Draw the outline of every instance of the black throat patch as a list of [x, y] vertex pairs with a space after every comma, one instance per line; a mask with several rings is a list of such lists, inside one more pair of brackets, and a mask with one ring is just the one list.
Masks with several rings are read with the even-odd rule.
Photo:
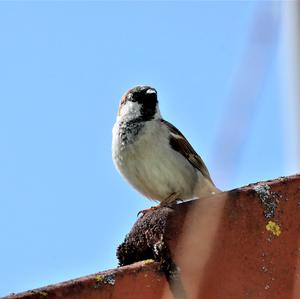
[[142, 104], [141, 105], [141, 116], [145, 122], [153, 119], [156, 112], [157, 101], [156, 94], [149, 94], [144, 101], [138, 103]]

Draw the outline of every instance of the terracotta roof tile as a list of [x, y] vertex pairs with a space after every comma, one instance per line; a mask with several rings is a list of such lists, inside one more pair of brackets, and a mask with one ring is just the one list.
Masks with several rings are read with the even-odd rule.
[[37, 298], [94, 299], [167, 299], [171, 298], [180, 299], [285, 299], [298, 299], [300, 292], [300, 176], [297, 175], [254, 184], [210, 197], [183, 203], [170, 208], [160, 208], [139, 219], [118, 249], [117, 254], [122, 267], [63, 283], [7, 297], [4, 299], [33, 299]]

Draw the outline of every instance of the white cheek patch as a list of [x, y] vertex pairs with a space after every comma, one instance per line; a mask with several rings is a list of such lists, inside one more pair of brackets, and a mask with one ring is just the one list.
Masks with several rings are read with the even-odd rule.
[[123, 105], [120, 111], [120, 117], [127, 116], [130, 118], [136, 118], [140, 116], [141, 116], [141, 106], [139, 103], [130, 101], [126, 101], [125, 105]]

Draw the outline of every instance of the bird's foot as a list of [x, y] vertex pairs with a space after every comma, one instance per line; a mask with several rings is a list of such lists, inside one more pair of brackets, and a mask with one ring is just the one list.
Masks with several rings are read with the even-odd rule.
[[151, 207], [152, 208], [145, 209], [138, 212], [137, 216], [138, 218], [141, 214], [141, 218], [145, 216], [146, 214], [150, 212], [154, 212], [156, 210], [160, 208], [166, 207], [171, 208], [175, 205], [176, 205], [178, 198], [179, 194], [175, 192], [171, 194], [168, 197], [161, 201], [159, 205]]
[[162, 206], [158, 205], [157, 206], [149, 207], [151, 208], [144, 209], [138, 212], [137, 217], [141, 216], [140, 217], [140, 218], [144, 217], [147, 213], [152, 212], [153, 212]]
[[163, 207], [171, 207], [178, 202], [176, 201], [179, 200], [179, 193], [174, 192], [174, 193], [171, 194], [166, 198], [162, 201], [161, 200], [160, 206]]

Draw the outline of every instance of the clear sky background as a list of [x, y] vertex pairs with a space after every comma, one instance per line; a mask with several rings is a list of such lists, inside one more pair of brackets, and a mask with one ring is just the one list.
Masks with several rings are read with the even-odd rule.
[[[0, 296], [78, 277], [117, 266], [115, 251], [135, 221], [138, 210], [154, 205], [130, 187], [115, 169], [111, 159], [111, 132], [121, 95], [129, 88], [138, 84], [153, 85], [158, 91], [162, 115], [182, 131], [205, 161], [218, 186], [225, 190], [260, 180], [273, 178], [290, 173], [285, 167], [283, 120], [281, 112], [282, 100], [280, 69], [280, 25], [272, 41], [266, 44], [264, 34], [260, 35], [268, 26], [254, 26], [259, 32], [257, 39], [251, 32], [257, 15], [263, 11], [276, 18], [276, 5], [271, 2], [242, 1], [176, 2], [117, 2], [59, 1], [47, 2], [7, 1], [0, 4]], [[258, 56], [247, 58], [250, 54], [267, 48], [264, 62], [259, 64], [265, 66], [250, 106], [243, 107], [243, 95], [251, 94], [253, 82], [247, 76]], [[243, 137], [229, 166], [223, 161], [227, 156], [222, 144], [236, 144], [236, 130], [244, 123]], [[242, 81], [244, 87], [240, 93], [235, 91]], [[239, 106], [233, 99], [241, 95]]]

